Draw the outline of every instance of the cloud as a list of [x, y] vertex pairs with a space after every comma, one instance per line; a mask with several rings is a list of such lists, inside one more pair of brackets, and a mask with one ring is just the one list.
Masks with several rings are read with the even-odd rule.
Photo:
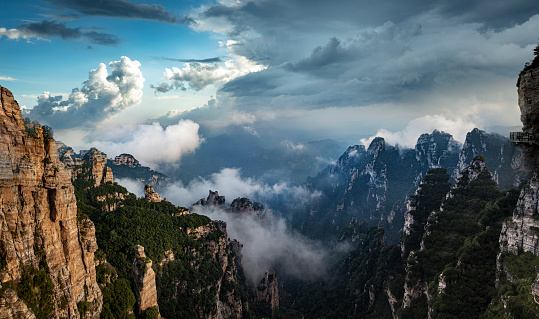
[[164, 78], [172, 83], [161, 82], [156, 86], [150, 86], [158, 92], [166, 92], [174, 88], [184, 90], [188, 88], [198, 91], [205, 89], [208, 85], [217, 85], [228, 82], [236, 78], [246, 74], [263, 70], [265, 67], [257, 64], [243, 57], [240, 56], [224, 62], [224, 64], [216, 63], [212, 64], [199, 62], [187, 62], [183, 68], [172, 67], [172, 69], [165, 69]]
[[200, 177], [192, 180], [187, 186], [179, 182], [168, 187], [163, 193], [172, 203], [182, 206], [189, 206], [201, 198], [205, 198], [208, 194], [208, 190], [215, 190], [219, 191], [220, 195], [226, 196], [229, 200], [239, 197], [246, 197], [262, 203], [276, 203], [285, 204], [289, 207], [296, 206], [300, 206], [321, 195], [317, 192], [312, 192], [301, 186], [291, 186], [284, 182], [276, 183], [271, 185], [252, 178], [242, 178], [240, 169], [234, 168], [223, 168], [219, 172], [212, 174], [206, 179]]
[[[418, 0], [402, 1], [390, 1], [384, 6], [368, 1], [343, 1], [339, 6], [321, 1], [252, 0], [248, 1], [220, 1], [218, 5], [200, 8], [190, 15], [198, 22], [190, 27], [198, 31], [208, 31], [224, 35], [228, 57], [243, 57], [252, 63], [267, 66], [264, 70], [245, 74], [219, 84], [216, 96], [218, 107], [207, 110], [205, 116], [201, 116], [202, 109], [182, 117], [211, 119], [222, 115], [214, 113], [215, 109], [251, 113], [257, 118], [255, 129], [261, 132], [264, 119], [268, 119], [267, 127], [282, 129], [287, 117], [298, 121], [297, 127], [304, 126], [301, 122], [311, 115], [327, 109], [376, 108], [380, 105], [411, 110], [401, 121], [422, 115], [442, 114], [451, 100], [456, 114], [465, 113], [461, 120], [466, 120], [467, 109], [483, 103], [483, 108], [505, 106], [507, 116], [499, 117], [486, 125], [515, 125], [518, 113], [513, 85], [525, 62], [531, 58], [539, 27], [539, 4], [527, 1], [501, 2], [491, 5], [486, 1], [464, 2], [431, 1], [427, 4]], [[369, 123], [361, 122], [361, 110], [357, 110], [357, 127], [378, 125], [391, 130], [400, 130], [405, 123], [395, 126], [386, 126], [388, 121], [398, 123], [391, 112], [372, 117]], [[175, 84], [171, 79], [166, 88], [176, 87], [191, 88], [186, 81]], [[314, 125], [323, 124], [324, 118], [320, 118]], [[372, 135], [373, 130], [362, 135]]]
[[277, 267], [277, 276], [286, 275], [305, 280], [310, 280], [325, 275], [327, 266], [327, 259], [328, 253], [321, 243], [310, 240], [295, 232], [287, 227], [285, 220], [278, 218], [271, 220], [255, 220], [251, 215], [226, 213], [222, 210], [200, 207], [196, 207], [194, 212], [208, 216], [213, 220], [224, 220], [227, 224], [227, 231], [230, 238], [236, 239], [243, 244], [243, 264], [246, 277], [251, 286], [256, 287], [262, 278], [266, 270]]
[[127, 178], [114, 178], [114, 182], [115, 182], [124, 187], [130, 192], [134, 194], [138, 197], [143, 197], [145, 196], [144, 191], [145, 183], [142, 182], [138, 180], [135, 180]]
[[7, 81], [16, 81], [17, 79], [7, 76], [0, 76], [0, 80]]
[[174, 24], [189, 24], [193, 23], [192, 19], [185, 17], [180, 18], [161, 5], [157, 4], [136, 4], [123, 0], [92, 1], [80, 0], [47, 0], [50, 2], [64, 8], [68, 8], [76, 11], [82, 14], [96, 16], [112, 17], [130, 19], [140, 19], [151, 20]]
[[74, 88], [66, 100], [63, 95], [52, 96], [49, 92], [45, 92], [37, 98], [38, 103], [28, 114], [31, 118], [50, 125], [55, 128], [62, 129], [85, 126], [90, 126], [141, 102], [143, 85], [145, 80], [140, 69], [140, 62], [124, 56], [118, 61], [109, 62], [110, 74], [103, 62], [96, 69], [89, 71], [89, 78], [83, 84], [81, 88]]
[[394, 132], [381, 128], [375, 135], [368, 138], [361, 139], [360, 141], [367, 149], [375, 137], [383, 137], [388, 144], [409, 148], [414, 148], [420, 135], [426, 133], [432, 132], [436, 129], [451, 134], [455, 140], [464, 143], [467, 133], [474, 129], [477, 125], [470, 121], [459, 119], [449, 119], [441, 115], [427, 115], [410, 121], [404, 129], [400, 131]]
[[219, 57], [210, 58], [204, 59], [181, 59], [177, 58], [161, 57], [154, 57], [161, 60], [173, 61], [177, 62], [190, 63], [214, 63], [223, 62], [221, 58]]
[[137, 125], [134, 130], [124, 135], [127, 136], [127, 140], [119, 142], [107, 141], [95, 141], [91, 143], [109, 155], [116, 154], [127, 153], [131, 154], [144, 165], [157, 168], [161, 165], [172, 164], [178, 164], [184, 155], [195, 151], [203, 141], [198, 132], [199, 128], [198, 124], [189, 120], [183, 120], [175, 124], [164, 128], [156, 122], [150, 125]]
[[[243, 263], [246, 276], [251, 285], [256, 286], [263, 276], [265, 271], [273, 267], [278, 267], [280, 273], [304, 280], [312, 279], [325, 275], [328, 253], [321, 243], [310, 240], [288, 228], [285, 219], [273, 216], [261, 220], [245, 214], [239, 215], [229, 213], [213, 207], [199, 207], [194, 208], [193, 212], [207, 216], [214, 220], [222, 220], [227, 222], [227, 230], [230, 238], [239, 240], [243, 245]], [[201, 180], [189, 184], [189, 187], [173, 186], [164, 191], [160, 195], [175, 204], [187, 207], [192, 203], [208, 194], [208, 189], [218, 190], [220, 195], [226, 195], [230, 204], [230, 198], [245, 197], [252, 199], [257, 197], [282, 196], [290, 200], [296, 200], [300, 197], [309, 200], [321, 194], [310, 194], [304, 189], [287, 187], [283, 185], [277, 185], [271, 186], [259, 183], [251, 179], [242, 179], [237, 169], [224, 169], [219, 173], [213, 175], [210, 180]], [[143, 182], [127, 179], [114, 180], [139, 197], [143, 196]]]
[[88, 32], [81, 31], [81, 28], [69, 28], [62, 22], [43, 20], [44, 21], [20, 25], [14, 29], [0, 28], [0, 37], [5, 36], [10, 39], [24, 39], [28, 40], [33, 38], [40, 39], [48, 39], [52, 37], [59, 37], [64, 40], [70, 40], [79, 39], [100, 45], [112, 46], [120, 43], [120, 39], [116, 36], [111, 34], [92, 31]]

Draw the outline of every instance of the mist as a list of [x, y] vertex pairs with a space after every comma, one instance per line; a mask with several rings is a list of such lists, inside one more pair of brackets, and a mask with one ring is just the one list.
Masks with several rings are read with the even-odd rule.
[[284, 275], [305, 280], [315, 279], [325, 275], [328, 255], [328, 250], [319, 242], [313, 241], [290, 229], [283, 218], [257, 219], [251, 215], [230, 213], [213, 207], [194, 206], [193, 212], [207, 216], [214, 220], [226, 221], [228, 234], [231, 239], [236, 239], [243, 244], [243, 263], [244, 271], [247, 281], [252, 287], [256, 287], [264, 275], [265, 271], [274, 268], [278, 269], [277, 277]]
[[243, 177], [240, 169], [236, 168], [223, 168], [218, 172], [212, 174], [206, 178], [199, 177], [191, 181], [185, 186], [180, 180], [174, 183], [169, 186], [160, 194], [176, 205], [187, 207], [202, 198], [207, 196], [209, 190], [218, 191], [220, 195], [225, 196], [230, 202], [234, 199], [240, 197], [246, 197], [253, 201], [259, 202], [263, 204], [281, 208], [291, 208], [300, 206], [313, 199], [320, 196], [321, 192], [314, 192], [303, 186], [293, 186], [284, 182], [269, 184], [254, 178], [247, 177]]

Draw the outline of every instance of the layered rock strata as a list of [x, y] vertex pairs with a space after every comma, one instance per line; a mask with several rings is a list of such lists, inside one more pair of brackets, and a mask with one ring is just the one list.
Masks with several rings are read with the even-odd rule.
[[137, 245], [134, 249], [135, 253], [135, 257], [132, 268], [133, 274], [133, 281], [135, 289], [135, 294], [137, 306], [137, 312], [141, 313], [145, 310], [151, 307], [158, 306], [157, 299], [157, 293], [155, 277], [155, 273], [152, 268], [152, 262], [145, 254], [144, 247]]
[[159, 195], [153, 188], [151, 185], [147, 184], [146, 184], [144, 189], [145, 199], [146, 201], [151, 202], [161, 202], [162, 200], [162, 199]]
[[[55, 140], [43, 137], [43, 131], [39, 125], [34, 125], [32, 135], [27, 133], [18, 104], [9, 90], [0, 86], [0, 278], [1, 283], [13, 282], [16, 287], [24, 272], [32, 268], [45, 272], [53, 285], [50, 301], [52, 309], [52, 317], [78, 318], [82, 315], [87, 318], [98, 318], [102, 305], [102, 294], [96, 282], [94, 255], [96, 248], [93, 223], [89, 220], [77, 221], [77, 209], [74, 189], [71, 183], [70, 174], [59, 160]], [[0, 298], [7, 300], [15, 300], [10, 290], [6, 290]], [[88, 307], [86, 313], [80, 313], [77, 304], [83, 301]], [[3, 307], [19, 303], [5, 302]]]

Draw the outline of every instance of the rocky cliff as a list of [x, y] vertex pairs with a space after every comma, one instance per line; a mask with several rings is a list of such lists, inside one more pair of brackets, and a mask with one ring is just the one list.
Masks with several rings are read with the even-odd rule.
[[123, 179], [125, 178], [140, 181], [145, 184], [149, 184], [158, 191], [162, 191], [170, 182], [170, 178], [163, 174], [145, 166], [142, 166], [136, 158], [129, 154], [124, 154], [114, 157], [114, 160], [108, 158], [107, 165], [111, 169], [117, 179]]
[[294, 224], [304, 232], [315, 237], [337, 234], [354, 218], [365, 220], [371, 225], [380, 225], [385, 227], [389, 242], [397, 242], [404, 224], [408, 197], [413, 193], [428, 170], [434, 168], [446, 168], [454, 181], [460, 177], [459, 172], [467, 166], [478, 155], [483, 155], [495, 181], [503, 188], [522, 185], [528, 177], [530, 169], [526, 164], [524, 153], [506, 138], [475, 129], [467, 134], [465, 143], [461, 145], [449, 134], [435, 130], [430, 134], [424, 134], [420, 136], [414, 149], [402, 149], [386, 144], [383, 138], [375, 138], [367, 149], [358, 145], [350, 147], [335, 164], [330, 166], [315, 177], [308, 179], [307, 186], [313, 191], [321, 192], [321, 196], [307, 206], [303, 214], [297, 214]]
[[158, 193], [154, 190], [152, 186], [148, 184], [146, 184], [144, 188], [145, 200], [149, 202], [161, 202], [162, 200]]
[[271, 269], [267, 271], [266, 270], [265, 274], [256, 290], [255, 303], [264, 305], [269, 306], [273, 314], [279, 306], [279, 287], [277, 277], [275, 271]]
[[134, 247], [135, 253], [135, 257], [132, 268], [133, 274], [133, 282], [135, 290], [135, 294], [137, 305], [137, 311], [139, 314], [151, 307], [157, 307], [158, 310], [156, 282], [155, 273], [152, 267], [152, 261], [148, 258], [144, 252], [144, 247], [138, 245]]
[[[10, 90], [0, 87], [0, 280], [2, 287], [14, 287], [5, 289], [0, 297], [7, 301], [1, 305], [6, 313], [21, 310], [25, 317], [29, 318], [33, 315], [76, 318], [98, 318], [102, 305], [101, 292], [97, 284], [94, 261], [94, 253], [97, 248], [93, 223], [87, 219], [78, 219], [74, 189], [71, 183], [70, 172], [65, 170], [58, 156], [56, 143], [52, 138], [44, 137], [42, 127], [37, 124], [25, 126], [19, 107]], [[23, 301], [29, 309], [24, 310]]]
[[107, 155], [92, 147], [86, 154], [83, 158], [85, 162], [90, 163], [90, 180], [93, 181], [95, 186], [98, 186], [102, 184], [113, 183], [113, 174], [111, 168], [106, 166], [107, 162]]
[[[522, 146], [527, 164], [534, 169], [534, 173], [528, 184], [521, 189], [520, 195], [512, 216], [504, 222], [499, 241], [500, 252], [497, 257], [498, 283], [499, 288], [498, 304], [494, 306], [492, 311], [496, 311], [497, 305], [505, 315], [523, 311], [529, 316], [539, 316], [539, 307], [535, 297], [539, 294], [538, 272], [539, 258], [539, 183], [538, 179], [539, 165], [539, 149], [536, 144], [530, 143]], [[523, 132], [528, 133], [537, 138], [539, 131], [539, 59], [537, 56], [533, 63], [527, 66], [521, 73], [517, 83], [519, 99], [518, 101], [521, 112], [521, 120], [523, 124]], [[506, 290], [518, 291], [518, 293], [510, 293]]]

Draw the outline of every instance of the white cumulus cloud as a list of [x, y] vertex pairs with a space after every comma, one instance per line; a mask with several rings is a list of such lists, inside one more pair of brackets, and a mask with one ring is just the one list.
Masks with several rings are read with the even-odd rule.
[[[266, 69], [266, 66], [257, 63], [243, 56], [233, 56], [229, 61], [210, 64], [211, 63], [193, 62], [185, 63], [183, 68], [174, 67], [165, 69], [164, 78], [167, 82], [160, 82], [155, 86], [151, 86], [158, 92], [166, 92], [175, 89], [185, 90], [189, 88], [196, 91], [200, 91], [211, 85], [219, 86], [241, 76]], [[226, 47], [234, 45], [230, 43]], [[233, 42], [231, 39], [227, 42]]]
[[140, 69], [141, 63], [124, 56], [118, 61], [109, 62], [110, 74], [106, 65], [102, 63], [95, 69], [90, 71], [88, 79], [83, 84], [81, 88], [74, 88], [66, 100], [63, 95], [55, 95], [45, 92], [38, 97], [38, 104], [30, 112], [30, 117], [60, 129], [75, 127], [99, 122], [132, 106], [140, 103], [143, 95], [144, 78]]

